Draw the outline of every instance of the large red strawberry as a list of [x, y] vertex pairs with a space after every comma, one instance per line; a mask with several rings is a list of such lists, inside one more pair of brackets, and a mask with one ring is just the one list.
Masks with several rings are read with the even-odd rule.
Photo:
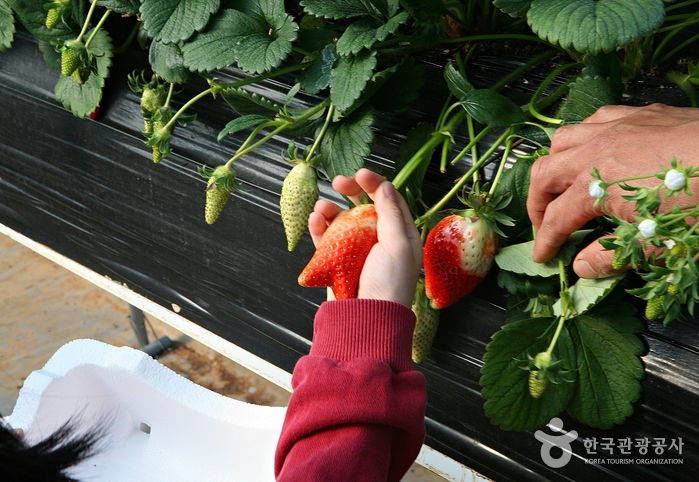
[[476, 216], [474, 211], [468, 210], [462, 215], [452, 214], [442, 219], [430, 232], [425, 243], [424, 252], [424, 263], [426, 292], [434, 309], [442, 309], [455, 303], [475, 289], [491, 268], [497, 248], [497, 234], [482, 217]]
[[358, 206], [342, 213], [334, 219], [324, 234], [313, 256], [298, 278], [299, 285], [307, 287], [332, 287], [336, 299], [356, 298], [357, 294], [360, 275], [366, 259], [371, 249], [377, 241], [376, 226], [377, 216], [374, 206], [370, 204]]

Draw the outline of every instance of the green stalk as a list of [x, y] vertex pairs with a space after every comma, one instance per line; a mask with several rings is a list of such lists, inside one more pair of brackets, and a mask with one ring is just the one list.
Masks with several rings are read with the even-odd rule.
[[308, 153], [307, 158], [309, 160], [312, 158], [313, 154], [320, 144], [320, 143], [326, 132], [329, 127], [334, 111], [334, 105], [330, 104], [326, 118], [319, 134], [314, 141]]
[[554, 119], [539, 113], [535, 107], [537, 99], [554, 79], [556, 77], [567, 70], [581, 67], [585, 64], [577, 63], [565, 64], [553, 70], [546, 78], [535, 92], [530, 101], [528, 107], [529, 113], [534, 117], [544, 122], [557, 125], [562, 123], [562, 119]]
[[469, 143], [452, 159], [451, 164], [453, 165], [459, 162], [468, 152], [470, 150], [486, 135], [492, 130], [492, 127], [486, 126], [476, 137], [472, 137]]
[[570, 295], [568, 289], [565, 268], [562, 258], [558, 258], [560, 284], [561, 290], [561, 314], [559, 317], [557, 327], [546, 351], [547, 355], [551, 355], [559, 337], [566, 320], [572, 317], [571, 316]]
[[512, 134], [513, 130], [514, 129], [510, 128], [500, 136], [500, 137], [481, 157], [478, 161], [474, 163], [470, 169], [465, 173], [445, 196], [420, 217], [415, 220], [416, 225], [420, 225], [433, 216], [439, 211], [444, 208], [451, 198], [457, 194], [465, 184], [469, 181], [471, 176], [481, 168], [484, 163], [502, 143], [508, 137]]
[[[393, 180], [393, 184], [396, 189], [400, 190], [413, 172], [424, 162], [427, 154], [433, 150], [450, 135], [456, 127], [467, 114], [464, 109], [453, 116], [451, 120], [445, 125], [444, 129], [433, 133], [432, 138], [419, 149], [399, 172]], [[426, 161], [429, 162], [429, 157]]]
[[108, 9], [104, 14], [98, 23], [93, 30], [90, 36], [86, 42], [85, 43], [85, 47], [88, 48], [95, 36], [107, 19], [112, 11], [112, 10]]
[[81, 41], [83, 37], [86, 33], [88, 29], [91, 18], [97, 5], [97, 0], [92, 0], [92, 2], [81, 31], [76, 40]]
[[[173, 116], [164, 127], [166, 129], [171, 129], [177, 121], [178, 117], [182, 115], [185, 111], [198, 101], [210, 94], [214, 94], [214, 88], [212, 87], [205, 90], [195, 96], [185, 103]], [[173, 84], [171, 84], [169, 93], [168, 94], [168, 98], [166, 102], [166, 106], [168, 105], [173, 91]]]
[[502, 160], [499, 166], [488, 193], [488, 198], [492, 197], [503, 173], [504, 173], [504, 168], [506, 164], [507, 159], [511, 151], [512, 143], [509, 139], [505, 144], [505, 149], [503, 153]]
[[129, 35], [122, 45], [112, 50], [113, 54], [118, 54], [123, 52], [129, 47], [133, 40], [136, 36], [139, 30], [140, 26], [140, 22], [136, 22]]

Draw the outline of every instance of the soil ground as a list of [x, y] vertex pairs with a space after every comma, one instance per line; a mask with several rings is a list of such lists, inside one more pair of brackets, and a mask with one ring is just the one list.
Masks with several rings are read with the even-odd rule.
[[[5, 236], [0, 235], [0, 414], [7, 415], [11, 413], [24, 380], [33, 371], [41, 368], [55, 351], [69, 341], [81, 338], [91, 338], [117, 346], [137, 347], [137, 341], [129, 320], [129, 306], [123, 301]], [[148, 318], [150, 341], [166, 335], [173, 341], [172, 349], [157, 358], [160, 362], [198, 384], [221, 394], [255, 404], [285, 406], [289, 398], [288, 392], [156, 319]], [[415, 463], [402, 482], [440, 482], [445, 480]]]

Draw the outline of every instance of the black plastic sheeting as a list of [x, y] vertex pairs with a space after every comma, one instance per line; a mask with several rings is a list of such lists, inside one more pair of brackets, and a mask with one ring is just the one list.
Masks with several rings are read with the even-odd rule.
[[[237, 173], [249, 191], [234, 195], [215, 226], [204, 223], [204, 180], [196, 173], [200, 164], [217, 165], [229, 159], [242, 139], [233, 137], [216, 144], [216, 134], [233, 115], [223, 101], [203, 100], [193, 107], [199, 119], [186, 130], [177, 130], [171, 155], [158, 165], [152, 164], [150, 150], [144, 143], [137, 95], [128, 90], [125, 74], [146, 65], [144, 56], [135, 53], [129, 61], [117, 60], [108, 79], [99, 119], [79, 120], [57, 103], [52, 91], [59, 74], [47, 68], [34, 40], [25, 33], [17, 34], [12, 50], [0, 54], [0, 222], [101, 274], [111, 278], [167, 308], [177, 303], [184, 317], [289, 372], [310, 346], [313, 317], [325, 291], [300, 288], [295, 280], [314, 250], [307, 235], [294, 253], [288, 253], [277, 205], [282, 181], [289, 168], [279, 154], [287, 148], [283, 138], [236, 162]], [[694, 320], [665, 327], [653, 322], [644, 334], [650, 352], [643, 358], [647, 372], [642, 399], [635, 404], [635, 414], [622, 425], [607, 431], [592, 429], [563, 414], [564, 430], [577, 430], [578, 438], [572, 443], [573, 459], [562, 468], [551, 468], [541, 461], [542, 443], [530, 432], [509, 432], [492, 425], [484, 413], [479, 384], [481, 361], [489, 338], [503, 324], [505, 297], [491, 275], [475, 293], [442, 313], [440, 328], [430, 358], [420, 367], [428, 380], [427, 445], [498, 481], [555, 480], [686, 480], [689, 473], [699, 473], [699, 367], [699, 331]], [[408, 115], [380, 119], [375, 127], [378, 142], [366, 166], [378, 170], [391, 167], [404, 133], [421, 119], [420, 109]], [[682, 453], [645, 454], [620, 455], [616, 441], [613, 454], [588, 455], [582, 440], [620, 439], [629, 437], [683, 441]], [[283, 102], [289, 85], [272, 81], [263, 84], [261, 94]], [[454, 179], [429, 171], [426, 184], [437, 194]], [[634, 464], [588, 464], [585, 458], [634, 458]], [[441, 106], [436, 88], [429, 84], [424, 90], [424, 104]], [[187, 85], [181, 99], [207, 88], [202, 79], [195, 79]], [[682, 465], [645, 464], [635, 459], [678, 458]], [[216, 75], [223, 81], [235, 79], [238, 72], [229, 69]], [[339, 200], [326, 183], [321, 189], [322, 197]], [[426, 120], [434, 119], [436, 112], [424, 112]]]

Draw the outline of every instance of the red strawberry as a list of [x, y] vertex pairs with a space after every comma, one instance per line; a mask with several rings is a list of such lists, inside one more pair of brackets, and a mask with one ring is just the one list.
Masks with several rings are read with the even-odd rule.
[[374, 205], [366, 204], [351, 209], [340, 214], [330, 225], [324, 234], [313, 256], [298, 278], [299, 285], [307, 287], [332, 287], [336, 299], [356, 298], [357, 294], [359, 279], [365, 261], [371, 249], [377, 241], [376, 227], [377, 217]]
[[434, 309], [442, 309], [455, 303], [476, 288], [491, 268], [497, 248], [497, 235], [482, 217], [475, 216], [475, 212], [468, 210], [465, 216], [453, 214], [442, 219], [430, 232], [425, 243], [424, 252], [424, 261], [426, 292]]

